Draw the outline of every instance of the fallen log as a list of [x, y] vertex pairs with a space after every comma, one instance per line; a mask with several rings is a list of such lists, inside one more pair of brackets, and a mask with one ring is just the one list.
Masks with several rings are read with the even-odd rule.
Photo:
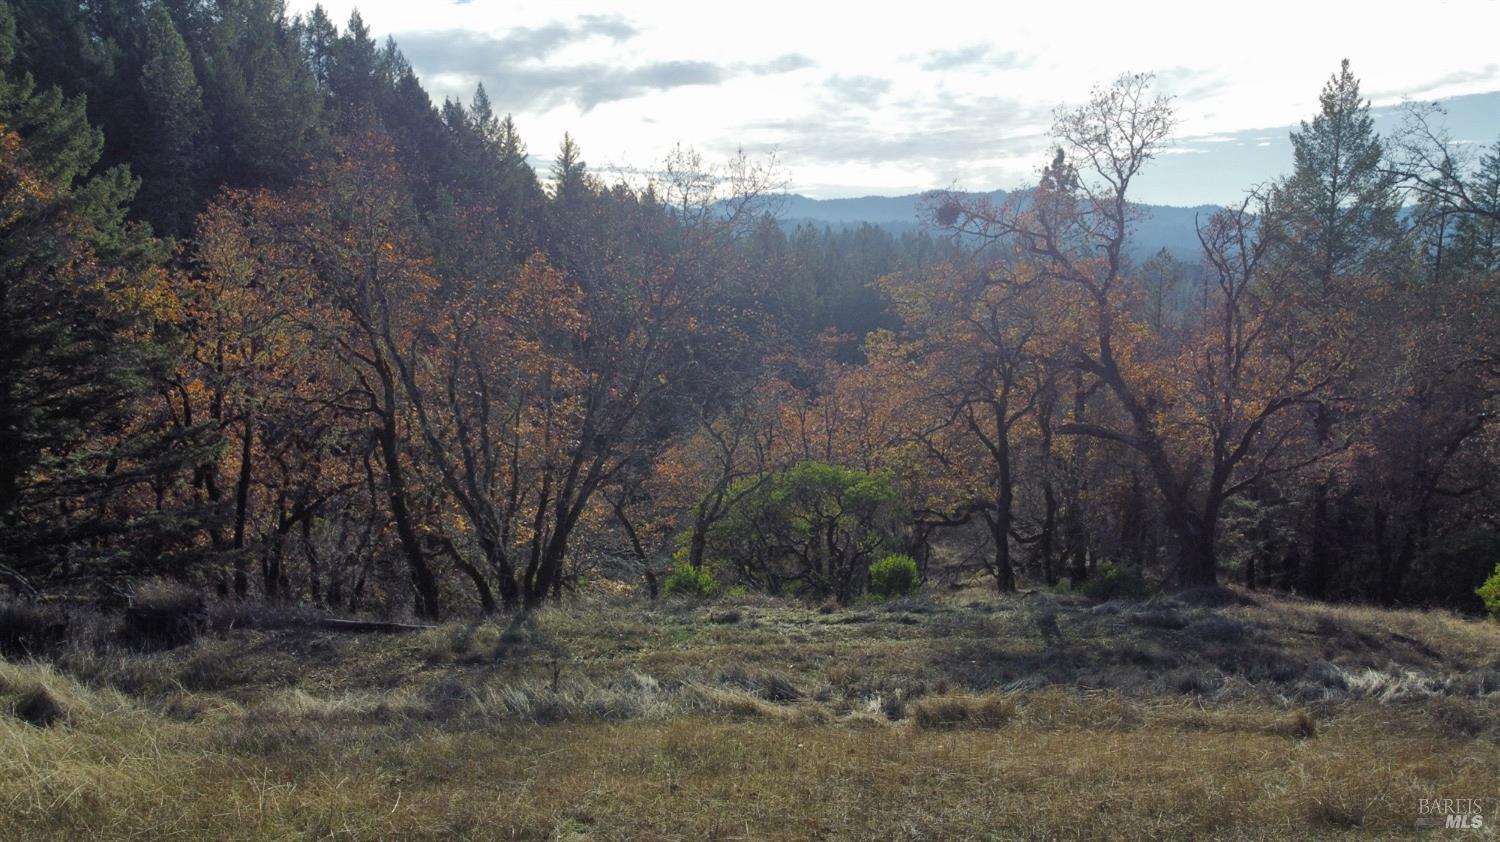
[[381, 621], [324, 618], [316, 622], [320, 628], [336, 631], [359, 632], [399, 633], [422, 631], [437, 628], [433, 625], [415, 624]]

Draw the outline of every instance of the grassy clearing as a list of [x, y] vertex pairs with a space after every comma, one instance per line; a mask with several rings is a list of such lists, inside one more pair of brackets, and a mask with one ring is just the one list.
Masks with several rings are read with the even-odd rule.
[[409, 636], [366, 636], [261, 628], [227, 630], [174, 650], [146, 653], [77, 644], [43, 662], [0, 662], [0, 838], [645, 838], [1282, 838], [1410, 836], [1420, 797], [1500, 797], [1500, 626], [1445, 615], [1327, 607], [1257, 596], [1258, 604], [1208, 608], [1174, 601], [1094, 606], [1042, 595], [1008, 599], [967, 592], [829, 612], [751, 597], [732, 605], [589, 603], [543, 611], [530, 625], [455, 624]]

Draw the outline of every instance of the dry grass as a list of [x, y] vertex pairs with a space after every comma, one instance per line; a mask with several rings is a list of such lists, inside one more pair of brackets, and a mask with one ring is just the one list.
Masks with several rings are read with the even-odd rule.
[[935, 729], [960, 727], [991, 728], [1004, 726], [1016, 716], [1016, 703], [1008, 697], [995, 695], [972, 696], [968, 695], [949, 695], [920, 700], [910, 705], [910, 714], [913, 722], [918, 728]]
[[132, 838], [355, 839], [1245, 838], [1404, 837], [1414, 832], [1418, 798], [1500, 798], [1500, 627], [1445, 615], [1338, 608], [1257, 597], [1259, 604], [1210, 609], [1174, 603], [1043, 606], [1058, 634], [1042, 633], [1036, 597], [1002, 600], [967, 593], [830, 612], [764, 600], [741, 600], [730, 624], [725, 606], [610, 604], [548, 609], [529, 625], [456, 624], [409, 637], [366, 637], [241, 627], [172, 651], [147, 653], [89, 646], [65, 652], [50, 663], [0, 661], [0, 839]]

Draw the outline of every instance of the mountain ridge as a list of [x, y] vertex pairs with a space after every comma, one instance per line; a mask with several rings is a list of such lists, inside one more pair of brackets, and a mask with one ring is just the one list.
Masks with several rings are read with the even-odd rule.
[[[930, 192], [893, 196], [871, 196], [819, 199], [795, 193], [780, 195], [777, 219], [788, 229], [803, 225], [824, 226], [842, 229], [867, 224], [882, 228], [894, 234], [913, 233], [924, 228], [920, 212], [921, 202]], [[1131, 240], [1131, 252], [1138, 256], [1148, 255], [1164, 248], [1181, 260], [1197, 260], [1199, 245], [1196, 233], [1196, 221], [1219, 208], [1213, 205], [1185, 206], [1138, 204], [1146, 213], [1136, 224]], [[982, 193], [965, 193], [970, 196], [984, 196], [998, 201], [1010, 195], [1010, 191], [995, 190]]]

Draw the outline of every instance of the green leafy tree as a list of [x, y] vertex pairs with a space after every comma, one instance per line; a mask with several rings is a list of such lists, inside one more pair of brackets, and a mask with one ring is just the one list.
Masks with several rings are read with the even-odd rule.
[[910, 514], [887, 476], [809, 460], [765, 478], [747, 477], [738, 482], [753, 489], [747, 493], [729, 492], [736, 501], [731, 511], [708, 530], [707, 557], [726, 563], [748, 584], [774, 594], [789, 591], [816, 597], [832, 596], [846, 602], [867, 588], [869, 567], [873, 560], [900, 547], [900, 533]]

